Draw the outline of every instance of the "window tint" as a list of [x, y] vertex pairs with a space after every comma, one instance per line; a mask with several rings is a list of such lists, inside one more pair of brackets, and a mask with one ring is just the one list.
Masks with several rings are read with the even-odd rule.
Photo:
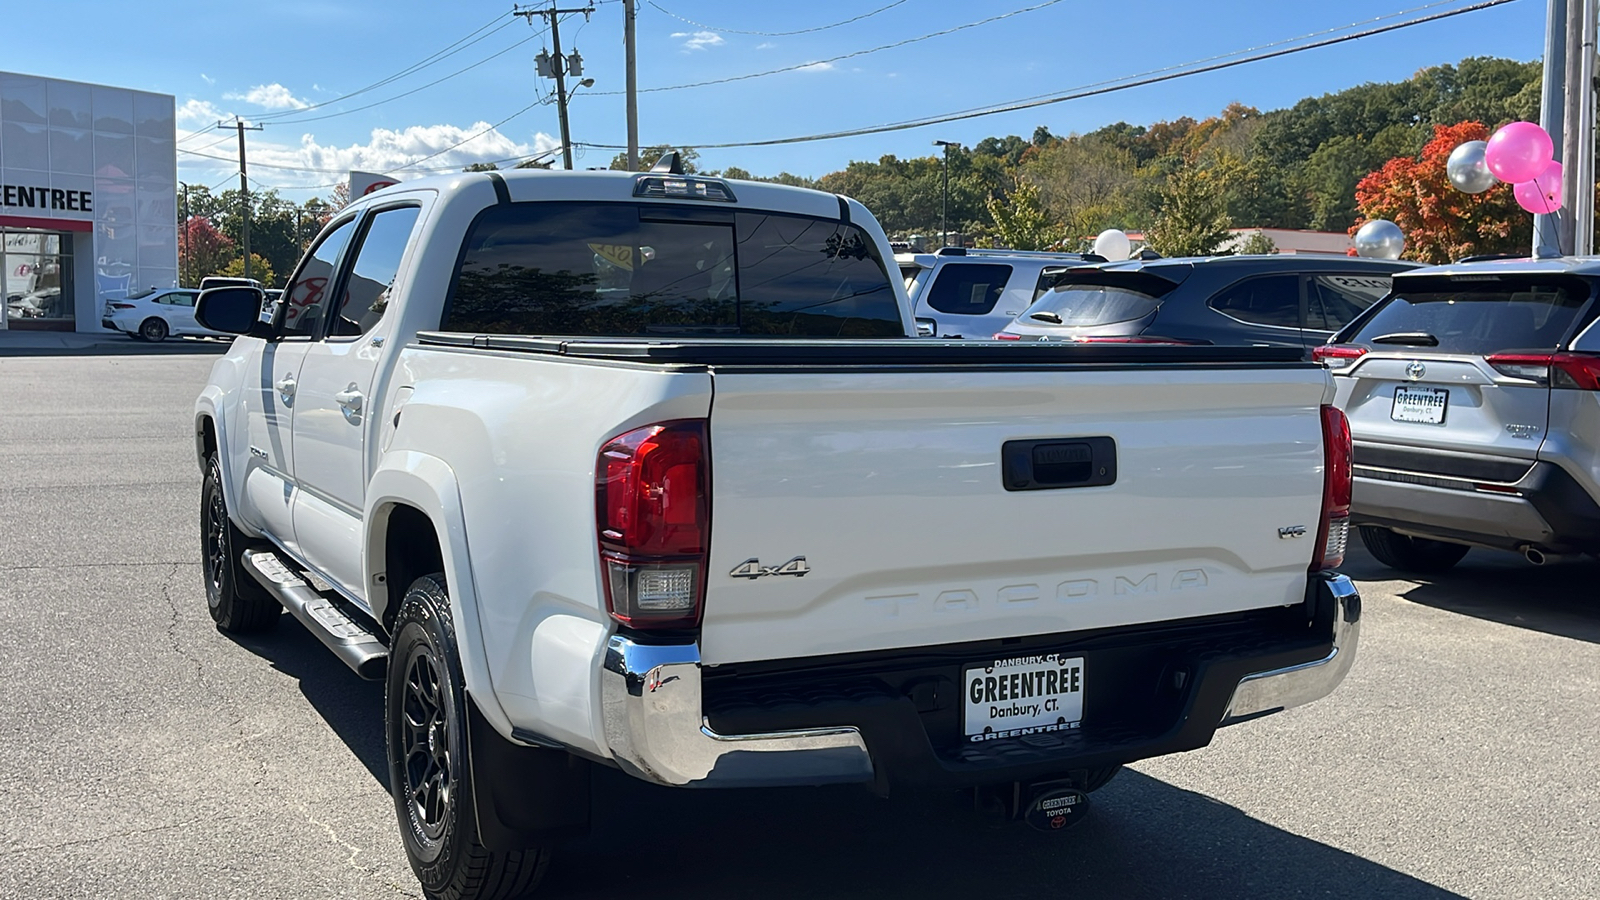
[[369, 331], [380, 321], [389, 303], [391, 290], [413, 227], [421, 211], [416, 206], [379, 211], [371, 221], [357, 251], [339, 303], [337, 315], [332, 320], [329, 333], [335, 336], [361, 335]]
[[1307, 295], [1308, 305], [1306, 327], [1313, 330], [1336, 331], [1352, 320], [1360, 313], [1387, 294], [1391, 281], [1391, 277], [1379, 275], [1320, 275], [1309, 278]]
[[1299, 300], [1299, 277], [1295, 275], [1276, 275], [1246, 280], [1229, 288], [1211, 299], [1209, 306], [1237, 320], [1252, 324], [1296, 328], [1300, 327]]
[[1575, 283], [1509, 278], [1496, 283], [1478, 282], [1449, 283], [1434, 279], [1397, 280], [1394, 297], [1377, 310], [1351, 338], [1355, 342], [1371, 344], [1374, 338], [1392, 334], [1419, 333], [1430, 335], [1438, 340], [1437, 346], [1404, 345], [1407, 354], [1457, 353], [1483, 355], [1506, 350], [1554, 350], [1588, 297], [1588, 288]]
[[953, 314], [982, 315], [988, 313], [994, 308], [1012, 272], [1012, 266], [995, 264], [947, 264], [941, 270], [928, 291], [928, 305], [936, 311]]
[[[287, 302], [283, 322], [283, 333], [287, 336], [316, 336], [322, 321], [339, 254], [349, 240], [356, 220], [350, 219], [339, 225], [317, 244], [305, 260], [294, 281], [285, 290], [279, 302]], [[272, 308], [276, 311], [277, 303]]]
[[[1158, 298], [1128, 288], [1104, 285], [1065, 283], [1047, 291], [1035, 301], [1022, 318], [1030, 324], [1073, 326], [1086, 326], [1116, 323], [1136, 320], [1152, 314], [1160, 304]], [[1060, 319], [1059, 323], [1049, 320], [1031, 318], [1036, 313], [1052, 314]]]
[[194, 306], [194, 296], [189, 294], [175, 292], [162, 295], [155, 298], [153, 302], [164, 305], [190, 307]]
[[457, 281], [442, 327], [447, 330], [480, 333], [595, 335], [670, 334], [828, 336], [904, 336], [892, 282], [868, 238], [857, 229], [833, 221], [794, 216], [621, 203], [603, 205], [551, 202], [501, 205], [483, 213], [468, 236]]

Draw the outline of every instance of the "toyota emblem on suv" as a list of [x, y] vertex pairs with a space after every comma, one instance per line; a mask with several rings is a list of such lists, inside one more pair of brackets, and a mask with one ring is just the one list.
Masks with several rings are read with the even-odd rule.
[[1410, 380], [1417, 381], [1421, 379], [1425, 374], [1426, 370], [1424, 364], [1419, 361], [1412, 361], [1405, 367], [1405, 373]]

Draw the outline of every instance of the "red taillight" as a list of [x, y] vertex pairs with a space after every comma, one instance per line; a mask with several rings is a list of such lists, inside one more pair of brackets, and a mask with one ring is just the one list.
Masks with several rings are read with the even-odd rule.
[[602, 576], [609, 612], [620, 623], [637, 629], [697, 627], [702, 611], [709, 538], [709, 463], [706, 423], [697, 419], [646, 426], [615, 437], [602, 446], [596, 465], [596, 511]]
[[1503, 375], [1549, 385], [1554, 388], [1600, 391], [1600, 357], [1570, 352], [1554, 353], [1497, 353], [1486, 357], [1486, 361]]
[[1311, 572], [1334, 568], [1342, 564], [1346, 551], [1352, 490], [1352, 470], [1353, 444], [1347, 417], [1336, 407], [1323, 405], [1321, 409], [1321, 416], [1325, 469], [1322, 514], [1317, 535]]
[[1335, 345], [1325, 344], [1314, 347], [1312, 351], [1312, 360], [1323, 363], [1331, 370], [1338, 371], [1349, 367], [1369, 351], [1365, 348], [1351, 345]]
[[993, 334], [993, 340], [1006, 341], [1021, 341], [1021, 335], [1002, 332]]
[[116, 309], [132, 309], [136, 307], [132, 304], [120, 303], [111, 303], [109, 308]]

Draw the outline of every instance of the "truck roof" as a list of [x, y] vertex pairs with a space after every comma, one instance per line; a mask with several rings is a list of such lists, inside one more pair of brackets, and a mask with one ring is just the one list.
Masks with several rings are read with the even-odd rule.
[[[705, 175], [670, 175], [662, 173], [601, 170], [577, 171], [534, 169], [514, 169], [501, 171], [442, 174], [399, 183], [393, 190], [429, 189], [444, 193], [459, 191], [469, 186], [498, 180], [505, 185], [513, 202], [544, 200], [631, 201], [704, 204], [711, 207], [724, 205], [838, 219], [841, 212], [840, 204], [845, 201], [862, 214], [867, 211], [858, 203], [827, 192], [772, 183], [738, 180]], [[635, 187], [644, 179], [722, 184], [735, 200], [706, 199], [680, 195], [658, 196], [635, 196]], [[362, 198], [358, 203], [382, 202], [390, 189], [384, 189]]]

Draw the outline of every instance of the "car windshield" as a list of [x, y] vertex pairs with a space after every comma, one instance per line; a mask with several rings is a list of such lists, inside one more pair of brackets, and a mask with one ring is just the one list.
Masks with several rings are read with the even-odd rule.
[[1407, 353], [1484, 355], [1512, 349], [1556, 349], [1589, 295], [1584, 283], [1571, 279], [1496, 278], [1492, 281], [1452, 281], [1437, 278], [1395, 279], [1393, 297], [1379, 308], [1348, 340], [1375, 346], [1403, 346]]
[[1018, 321], [1032, 325], [1056, 325], [1074, 327], [1102, 325], [1136, 320], [1150, 315], [1160, 305], [1157, 297], [1130, 288], [1096, 284], [1058, 283], [1055, 287], [1041, 294]]

